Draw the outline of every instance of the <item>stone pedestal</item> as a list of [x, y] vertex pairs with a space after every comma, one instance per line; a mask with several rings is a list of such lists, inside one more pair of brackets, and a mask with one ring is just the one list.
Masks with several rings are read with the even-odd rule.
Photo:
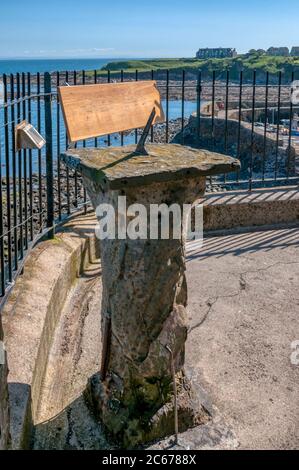
[[[172, 237], [174, 226], [170, 223], [170, 239], [150, 239], [150, 208], [152, 204], [178, 204], [182, 210], [184, 204], [192, 204], [204, 194], [206, 175], [236, 170], [239, 166], [238, 162], [230, 157], [175, 145], [148, 145], [149, 156], [135, 156], [132, 147], [101, 149], [84, 149], [68, 151], [63, 157], [67, 164], [82, 173], [84, 184], [95, 209], [101, 204], [110, 204], [115, 210], [118, 220], [119, 196], [125, 196], [127, 207], [135, 203], [142, 204], [147, 209], [147, 239], [106, 239], [101, 241], [103, 295], [102, 306], [102, 325], [103, 345], [102, 374], [92, 379], [90, 389], [92, 399], [109, 433], [125, 447], [132, 447], [141, 443], [174, 433], [174, 386], [173, 379], [175, 375], [179, 430], [183, 431], [202, 422], [205, 416], [190, 382], [185, 374], [184, 364], [188, 322], [186, 309], [187, 303], [187, 287], [185, 275], [185, 241], [184, 236], [186, 220], [182, 220], [180, 237], [176, 240]], [[132, 220], [128, 216], [126, 224]]]

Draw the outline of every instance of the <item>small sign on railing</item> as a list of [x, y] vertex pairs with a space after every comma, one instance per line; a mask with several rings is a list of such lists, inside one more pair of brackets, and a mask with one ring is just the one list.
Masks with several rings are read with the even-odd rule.
[[33, 125], [24, 120], [15, 127], [15, 143], [16, 151], [23, 149], [41, 149], [45, 145], [46, 141], [33, 126]]

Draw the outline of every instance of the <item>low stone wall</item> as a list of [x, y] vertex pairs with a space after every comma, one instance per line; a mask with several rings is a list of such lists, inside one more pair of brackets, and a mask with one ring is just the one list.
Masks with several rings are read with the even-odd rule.
[[[256, 123], [261, 117], [264, 121], [265, 113], [265, 107], [264, 103], [256, 103], [255, 112], [255, 119]], [[250, 107], [248, 108], [243, 108], [241, 111], [241, 116], [242, 121], [245, 121], [251, 124], [252, 120], [253, 111]], [[289, 119], [290, 113], [290, 106], [280, 106], [280, 119]], [[239, 109], [233, 109], [228, 111], [228, 115], [229, 119], [239, 120]], [[274, 110], [277, 114], [277, 107], [269, 106], [267, 112], [268, 119], [272, 114]], [[293, 112], [296, 113], [299, 111], [299, 106], [293, 106]]]
[[54, 331], [59, 321], [64, 304], [72, 286], [86, 264], [98, 257], [99, 253], [94, 231], [95, 225], [95, 219], [93, 213], [75, 217], [65, 224], [62, 231], [56, 235], [54, 239], [42, 242], [31, 252], [26, 262], [23, 275], [19, 276], [2, 312], [3, 328], [9, 368], [8, 381], [10, 412], [10, 430], [13, 449], [21, 449], [30, 447], [33, 426], [37, 415], [40, 403], [40, 392], [42, 385], [50, 348], [52, 344]]
[[9, 414], [8, 399], [7, 376], [8, 372], [7, 363], [7, 359], [3, 341], [3, 331], [2, 327], [1, 316], [0, 317], [0, 450], [4, 450], [8, 448], [10, 440], [9, 429]]
[[212, 236], [217, 232], [223, 232], [227, 233], [229, 231], [236, 232], [255, 227], [259, 228], [264, 227], [286, 226], [299, 225], [299, 192], [298, 187], [288, 187], [290, 188], [259, 189], [251, 191], [232, 191], [207, 194], [201, 202], [204, 204], [203, 216], [204, 228], [204, 233], [209, 232]]

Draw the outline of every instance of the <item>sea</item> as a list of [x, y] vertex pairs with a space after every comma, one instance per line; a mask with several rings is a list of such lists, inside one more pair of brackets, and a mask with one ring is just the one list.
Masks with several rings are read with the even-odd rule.
[[20, 72], [31, 73], [33, 74], [38, 72], [42, 73], [45, 72], [83, 70], [92, 70], [99, 69], [106, 65], [107, 63], [120, 60], [121, 59], [97, 59], [91, 58], [93, 59], [21, 59], [9, 60], [11, 59], [0, 60], [0, 75], [5, 74], [14, 74]]

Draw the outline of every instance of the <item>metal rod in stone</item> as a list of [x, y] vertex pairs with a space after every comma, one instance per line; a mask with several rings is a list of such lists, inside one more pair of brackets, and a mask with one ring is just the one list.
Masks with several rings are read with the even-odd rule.
[[148, 155], [148, 154], [145, 148], [145, 143], [155, 117], [156, 113], [155, 107], [154, 107], [150, 115], [146, 125], [140, 138], [135, 151], [135, 154], [144, 155]]

